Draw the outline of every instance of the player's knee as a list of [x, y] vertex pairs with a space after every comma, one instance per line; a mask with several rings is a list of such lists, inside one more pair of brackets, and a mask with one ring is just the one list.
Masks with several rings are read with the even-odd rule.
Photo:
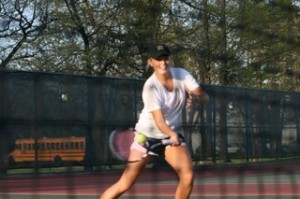
[[185, 177], [188, 183], [191, 184], [193, 183], [194, 175], [192, 171], [189, 172], [188, 171], [186, 175], [185, 173]]
[[178, 173], [179, 175], [180, 180], [185, 184], [188, 186], [192, 185], [193, 184], [194, 174], [192, 170], [184, 170], [186, 171], [181, 171]]

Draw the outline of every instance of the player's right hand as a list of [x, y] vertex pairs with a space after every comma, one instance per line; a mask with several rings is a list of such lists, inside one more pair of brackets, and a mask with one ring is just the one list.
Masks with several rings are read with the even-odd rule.
[[172, 146], [179, 146], [181, 143], [179, 137], [177, 133], [173, 133], [173, 134], [170, 138], [173, 142]]

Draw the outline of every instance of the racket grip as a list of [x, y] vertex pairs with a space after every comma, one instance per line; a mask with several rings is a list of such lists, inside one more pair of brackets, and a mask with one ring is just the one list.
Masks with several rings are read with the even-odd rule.
[[[161, 142], [163, 146], [172, 145], [174, 143], [173, 140], [169, 139], [164, 139], [166, 140], [162, 140]], [[180, 144], [182, 142], [184, 142], [184, 138], [180, 137], [179, 140]]]
[[173, 140], [169, 139], [165, 139], [161, 141], [162, 143], [162, 145], [167, 146], [168, 145], [172, 145], [173, 144]]

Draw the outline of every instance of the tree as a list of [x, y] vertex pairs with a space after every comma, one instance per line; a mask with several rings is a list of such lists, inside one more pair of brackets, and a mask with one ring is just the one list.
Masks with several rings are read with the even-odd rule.
[[20, 1], [22, 0], [10, 1], [5, 0], [1, 2], [1, 11], [0, 16], [2, 19], [0, 26], [0, 39], [1, 43], [0, 47], [1, 53], [1, 59], [0, 68], [7, 68], [24, 69], [29, 66], [24, 66], [20, 63], [26, 62], [30, 59], [35, 56], [38, 49], [34, 48], [31, 43], [41, 36], [42, 33], [47, 25], [48, 21], [47, 4], [47, 0], [43, 3], [39, 3], [35, 1]]
[[217, 84], [250, 87], [259, 87], [292, 90], [298, 90], [299, 72], [299, 2], [294, 0], [250, 1], [223, 1], [215, 0], [191, 1], [185, 0], [175, 1], [131, 0], [127, 1], [121, 0], [112, 1], [70, 0], [46, 1], [37, 0], [33, 1], [5, 1], [1, 2], [1, 17], [4, 19], [1, 24], [0, 38], [2, 42], [1, 47], [1, 68], [7, 68], [59, 72], [105, 76], [123, 76], [139, 78], [143, 78], [147, 76], [145, 69], [146, 51], [147, 45], [154, 42], [165, 43], [171, 47], [176, 65], [184, 66], [194, 73], [198, 80], [206, 84]]

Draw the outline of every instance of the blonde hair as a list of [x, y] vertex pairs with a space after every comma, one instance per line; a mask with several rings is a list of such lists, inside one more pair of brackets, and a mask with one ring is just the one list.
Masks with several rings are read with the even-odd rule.
[[[174, 60], [170, 57], [172, 56], [169, 56], [170, 66], [170, 67], [174, 67]], [[146, 69], [147, 72], [151, 66], [147, 63], [145, 67]]]

